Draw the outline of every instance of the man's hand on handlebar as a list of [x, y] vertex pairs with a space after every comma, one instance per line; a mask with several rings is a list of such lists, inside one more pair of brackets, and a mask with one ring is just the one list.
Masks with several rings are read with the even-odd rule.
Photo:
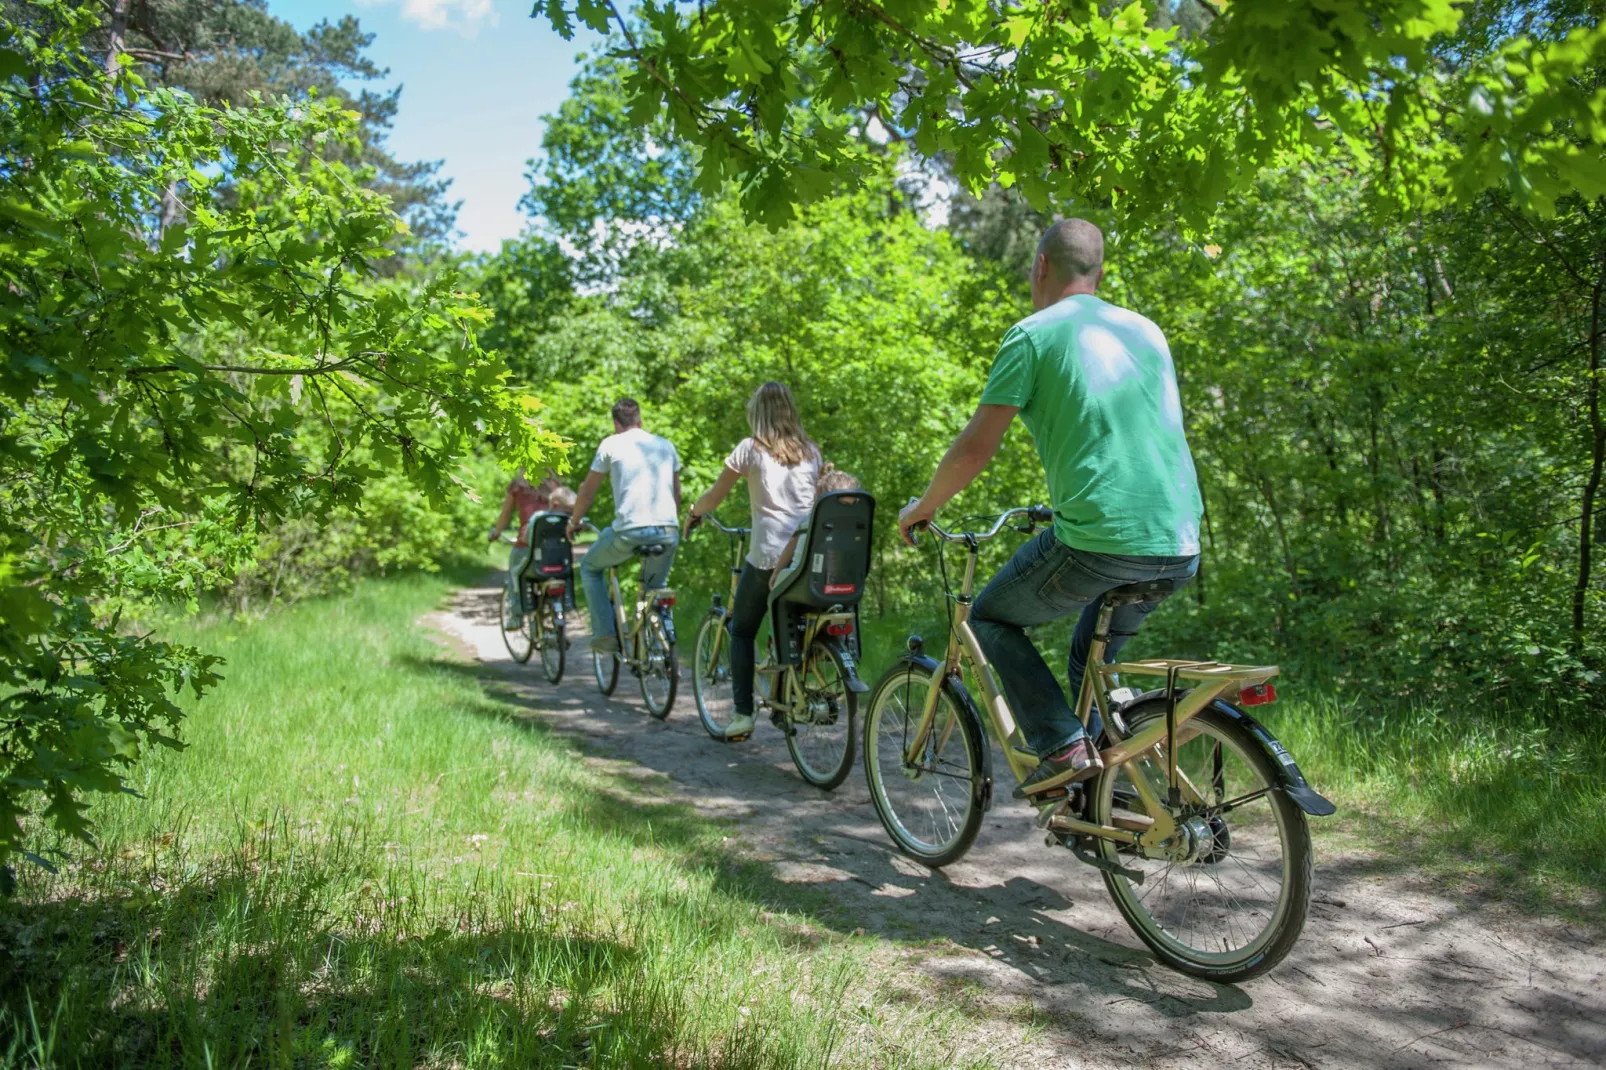
[[682, 538], [686, 538], [701, 525], [705, 517], [696, 513], [690, 509], [688, 509], [687, 517], [683, 527]]
[[922, 530], [934, 517], [936, 509], [926, 505], [922, 499], [911, 500], [900, 512], [898, 522], [900, 536], [906, 544], [912, 546], [916, 544], [913, 535], [914, 531]]

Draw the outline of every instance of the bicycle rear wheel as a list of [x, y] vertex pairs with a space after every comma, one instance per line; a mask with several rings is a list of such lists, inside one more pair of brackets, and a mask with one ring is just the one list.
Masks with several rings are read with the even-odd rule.
[[561, 604], [550, 597], [545, 597], [542, 601], [537, 617], [540, 632], [539, 639], [542, 665], [547, 680], [553, 684], [560, 683], [565, 669], [567, 640]]
[[661, 721], [668, 717], [678, 690], [679, 671], [676, 644], [669, 639], [669, 631], [664, 622], [657, 613], [649, 613], [642, 625], [642, 662], [639, 672], [639, 687], [644, 702], [650, 714]]
[[[1177, 767], [1203, 798], [1171, 814], [1180, 829], [1177, 846], [1165, 852], [1144, 852], [1099, 840], [1096, 848], [1103, 859], [1144, 875], [1141, 882], [1108, 871], [1103, 876], [1116, 905], [1138, 936], [1165, 962], [1183, 972], [1224, 983], [1244, 981], [1272, 969], [1294, 948], [1305, 921], [1312, 883], [1312, 852], [1306, 815], [1279, 790], [1279, 772], [1255, 738], [1231, 714], [1209, 707], [1178, 728]], [[1145, 777], [1163, 801], [1167, 782], [1162, 743], [1140, 760], [1104, 770], [1093, 784], [1089, 805], [1094, 822], [1139, 827], [1147, 816], [1133, 786], [1133, 777]], [[1148, 700], [1123, 715], [1131, 734], [1165, 716], [1165, 700]]]
[[710, 612], [700, 627], [694, 645], [694, 670], [692, 682], [694, 699], [702, 725], [711, 737], [719, 741], [725, 741], [725, 728], [734, 717], [734, 690], [729, 661], [731, 638], [725, 630], [726, 615], [722, 612]]
[[518, 627], [510, 631], [506, 626], [509, 605], [508, 593], [504, 585], [499, 601], [498, 614], [498, 622], [505, 645], [510, 655], [517, 662], [522, 664], [530, 659], [534, 646], [529, 615], [520, 614]]
[[831, 791], [848, 777], [854, 757], [857, 697], [847, 686], [848, 674], [838, 651], [827, 643], [815, 642], [798, 676], [804, 692], [802, 713], [788, 716], [787, 746], [795, 765], [805, 780], [818, 787]]
[[903, 852], [929, 866], [940, 867], [960, 859], [973, 843], [983, 819], [981, 787], [985, 769], [982, 730], [967, 703], [961, 701], [952, 684], [944, 684], [925, 745], [913, 764], [904, 759], [909, 737], [917, 730], [932, 673], [924, 667], [902, 662], [887, 672], [873, 690], [864, 724], [864, 765], [873, 803], [886, 830]]

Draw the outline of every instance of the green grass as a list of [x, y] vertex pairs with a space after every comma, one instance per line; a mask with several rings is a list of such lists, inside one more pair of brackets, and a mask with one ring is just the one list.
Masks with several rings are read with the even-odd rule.
[[50, 874], [28, 867], [19, 899], [0, 909], [0, 1066], [195, 1066], [944, 1066], [975, 1063], [962, 1016], [878, 983], [885, 944], [856, 935], [823, 894], [779, 884], [729, 851], [731, 829], [644, 794], [639, 780], [612, 778], [518, 710], [485, 694], [477, 677], [452, 668], [414, 622], [443, 599], [447, 578], [409, 577], [361, 584], [353, 595], [306, 604], [255, 625], [180, 626], [177, 631], [227, 653], [227, 683], [191, 710], [185, 753], [152, 755], [136, 771], [142, 799], [112, 799], [96, 807], [102, 843]]

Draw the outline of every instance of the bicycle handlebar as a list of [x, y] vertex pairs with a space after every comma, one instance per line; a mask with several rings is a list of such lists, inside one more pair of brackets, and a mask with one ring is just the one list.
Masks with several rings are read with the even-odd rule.
[[[1026, 515], [1031, 524], [1050, 523], [1053, 518], [1053, 511], [1049, 506], [1035, 505], [1010, 509], [999, 516], [991, 528], [985, 532], [949, 532], [933, 521], [925, 523], [923, 527], [928, 529], [939, 538], [947, 542], [957, 542], [984, 541], [995, 537], [1005, 527], [1009, 520], [1017, 516]], [[911, 528], [911, 538], [916, 530]]]
[[728, 526], [719, 521], [715, 515], [709, 513], [700, 515], [695, 517], [690, 530], [695, 531], [702, 523], [708, 522], [720, 531], [728, 535], [743, 537], [751, 535], [751, 528]]

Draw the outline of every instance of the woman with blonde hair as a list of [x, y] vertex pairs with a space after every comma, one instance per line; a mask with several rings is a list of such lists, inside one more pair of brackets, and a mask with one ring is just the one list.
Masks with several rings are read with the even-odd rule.
[[686, 523], [687, 533], [724, 501], [739, 479], [747, 478], [752, 513], [750, 549], [740, 577], [730, 614], [730, 653], [734, 716], [724, 732], [728, 741], [746, 738], [753, 731], [755, 640], [766, 614], [770, 579], [783, 548], [811, 509], [821, 465], [820, 451], [805, 433], [790, 391], [783, 383], [764, 382], [750, 397], [745, 410], [752, 435], [742, 440], [725, 459], [724, 468], [716, 483], [690, 507]]

